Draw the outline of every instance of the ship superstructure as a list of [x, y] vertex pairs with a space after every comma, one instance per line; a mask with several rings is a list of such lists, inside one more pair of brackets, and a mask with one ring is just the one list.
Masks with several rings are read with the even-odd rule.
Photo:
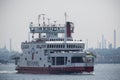
[[[38, 26], [34, 26], [34, 25], [31, 21], [30, 26], [30, 32], [32, 35], [32, 40], [27, 42], [27, 41], [21, 43], [21, 48], [23, 52], [23, 54], [21, 54], [20, 58], [18, 61], [16, 69], [18, 72], [19, 73], [29, 73], [50, 74], [68, 73], [74, 73], [89, 72], [93, 72], [94, 70], [94, 57], [84, 50], [85, 46], [85, 43], [81, 40], [74, 40], [72, 36], [72, 33], [74, 33], [74, 24], [71, 22], [66, 21], [64, 25], [53, 23], [55, 24], [49, 24], [49, 20], [47, 25], [44, 20], [45, 18], [43, 14], [43, 24], [38, 23]], [[34, 35], [38, 35], [36, 39]], [[38, 21], [39, 23], [39, 20]]]

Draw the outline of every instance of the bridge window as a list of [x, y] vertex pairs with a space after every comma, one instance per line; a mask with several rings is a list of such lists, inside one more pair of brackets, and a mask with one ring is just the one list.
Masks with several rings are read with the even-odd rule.
[[58, 44], [56, 48], [60, 47], [59, 46]]
[[49, 47], [51, 48], [51, 44]]
[[69, 45], [69, 48], [71, 48], [71, 45]]
[[59, 47], [60, 48], [61, 48], [60, 44]]
[[73, 45], [73, 48], [75, 48], [75, 45]]
[[47, 45], [47, 48], [49, 48], [49, 45]]
[[83, 63], [83, 58], [81, 57], [72, 57], [71, 59], [71, 63]]
[[65, 45], [63, 45], [63, 48], [65, 48]]

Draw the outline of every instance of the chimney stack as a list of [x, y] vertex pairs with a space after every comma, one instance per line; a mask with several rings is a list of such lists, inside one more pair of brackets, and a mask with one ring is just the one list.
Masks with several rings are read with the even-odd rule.
[[10, 51], [12, 51], [12, 42], [10, 38]]
[[66, 30], [67, 36], [66, 34], [67, 38], [69, 38], [71, 37], [71, 22], [66, 22]]
[[116, 30], [114, 30], [114, 50], [116, 47]]

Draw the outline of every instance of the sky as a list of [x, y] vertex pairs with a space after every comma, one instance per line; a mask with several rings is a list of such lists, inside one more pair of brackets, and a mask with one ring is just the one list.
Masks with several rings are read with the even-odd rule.
[[4, 47], [6, 44], [6, 46], [9, 50], [10, 42], [10, 38], [12, 41], [12, 49], [17, 51], [21, 51], [21, 42], [28, 40], [29, 25], [31, 21], [35, 24], [37, 24], [37, 18], [39, 14], [46, 14], [46, 17], [51, 19], [51, 23], [52, 22], [55, 20], [57, 20], [57, 24], [58, 23], [64, 24], [64, 14], [66, 11], [67, 15], [67, 20], [73, 22], [75, 27], [75, 32], [73, 35], [73, 37], [77, 39], [81, 39], [86, 42], [87, 38], [88, 40], [88, 47], [91, 48], [91, 47], [96, 48], [99, 41], [100, 43], [102, 39], [101, 38], [103, 34], [106, 40], [108, 43], [108, 41], [113, 44], [113, 33], [114, 29], [116, 29], [117, 39], [116, 43], [117, 47], [120, 47], [120, 0], [0, 0], [0, 47]]

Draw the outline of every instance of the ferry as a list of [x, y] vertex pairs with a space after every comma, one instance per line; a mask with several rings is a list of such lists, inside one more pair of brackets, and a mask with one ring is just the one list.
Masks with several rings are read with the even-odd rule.
[[[79, 40], [73, 39], [72, 35], [74, 32], [74, 23], [69, 21], [65, 21], [65, 24], [56, 24], [56, 21], [54, 21], [54, 23], [50, 24], [50, 19], [45, 18], [45, 16], [46, 15], [42, 14], [38, 16], [38, 24], [39, 25], [35, 26], [32, 21], [29, 26], [30, 31], [30, 35], [31, 41], [30, 39], [27, 41], [21, 43], [22, 54], [19, 57], [19, 59], [17, 59], [17, 63], [16, 69], [18, 73], [23, 73], [42, 74], [61, 74], [78, 73], [87, 72], [89, 73], [94, 71], [94, 58], [93, 53], [85, 51], [85, 42], [81, 40]], [[45, 21], [48, 20], [47, 22]]]

